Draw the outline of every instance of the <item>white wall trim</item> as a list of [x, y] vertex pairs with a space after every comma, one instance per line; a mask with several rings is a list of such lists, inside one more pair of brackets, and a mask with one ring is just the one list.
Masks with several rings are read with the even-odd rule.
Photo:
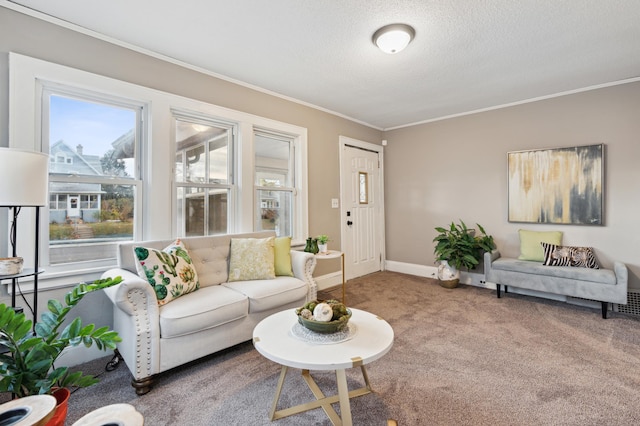
[[543, 100], [550, 99], [600, 89], [625, 84], [632, 83], [640, 81], [640, 76], [626, 79], [570, 90], [533, 98], [526, 99], [509, 103], [453, 114], [424, 120], [387, 128], [384, 128], [383, 131], [389, 131], [421, 125], [459, 117], [481, 113], [536, 102]]
[[[386, 270], [418, 276], [437, 279], [437, 267], [417, 264], [413, 264], [393, 261], [386, 261]], [[496, 283], [485, 282], [483, 274], [470, 272], [461, 272], [460, 283], [488, 289], [496, 290]]]
[[56, 367], [71, 367], [103, 357], [113, 356], [115, 351], [109, 350], [100, 350], [94, 344], [92, 347], [88, 348], [81, 344], [78, 346], [71, 346], [64, 349], [56, 362]]
[[429, 266], [416, 264], [386, 260], [385, 263], [385, 269], [389, 271], [430, 278], [437, 279], [437, 268], [433, 266]]
[[340, 271], [335, 272], [313, 278], [316, 282], [318, 290], [325, 290], [334, 287], [342, 285], [342, 272]]

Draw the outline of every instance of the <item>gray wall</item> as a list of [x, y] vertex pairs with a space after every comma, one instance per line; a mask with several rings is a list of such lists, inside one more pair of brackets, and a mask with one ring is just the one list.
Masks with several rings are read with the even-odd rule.
[[[630, 270], [630, 287], [640, 289], [640, 234], [637, 230], [640, 207], [639, 187], [640, 177], [640, 118], [640, 83], [630, 83], [486, 112], [385, 132], [384, 137], [388, 142], [385, 152], [386, 241], [387, 259], [412, 264], [434, 266], [433, 246], [434, 228], [461, 219], [469, 226], [479, 222], [495, 239], [503, 255], [519, 255], [518, 229], [564, 231], [564, 244], [593, 246], [601, 263], [609, 267], [614, 259], [625, 262]], [[605, 143], [605, 226], [575, 226], [507, 223], [507, 151], [587, 145]]]

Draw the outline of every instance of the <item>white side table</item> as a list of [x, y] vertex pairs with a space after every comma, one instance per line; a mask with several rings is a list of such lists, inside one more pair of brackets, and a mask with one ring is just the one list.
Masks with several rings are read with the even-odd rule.
[[320, 252], [315, 254], [316, 260], [327, 260], [332, 259], [341, 258], [342, 285], [342, 303], [346, 305], [346, 292], [345, 283], [346, 285], [345, 276], [345, 260], [344, 253], [340, 251], [333, 250], [329, 250], [324, 253]]
[[[355, 334], [344, 341], [326, 344], [308, 341], [295, 337], [291, 328], [297, 325], [297, 316], [293, 308], [269, 316], [256, 325], [253, 332], [253, 343], [257, 351], [266, 358], [281, 365], [282, 369], [269, 415], [271, 421], [321, 407], [334, 425], [349, 426], [353, 425], [350, 407], [350, 399], [373, 392], [364, 366], [386, 355], [393, 345], [394, 333], [390, 325], [383, 319], [369, 312], [351, 308], [352, 316], [349, 323], [355, 326]], [[312, 392], [316, 399], [296, 406], [277, 410], [278, 404], [288, 368], [301, 369], [303, 378]], [[322, 392], [310, 374], [310, 370], [335, 371], [338, 391], [337, 395], [327, 396]], [[347, 384], [345, 369], [360, 367], [366, 386], [349, 391]], [[330, 404], [340, 403], [341, 418]]]
[[111, 425], [118, 426], [144, 426], [144, 420], [143, 415], [136, 410], [132, 405], [124, 403], [120, 403], [102, 407], [87, 414], [74, 423], [73, 426], [96, 426], [100, 425], [105, 426]]

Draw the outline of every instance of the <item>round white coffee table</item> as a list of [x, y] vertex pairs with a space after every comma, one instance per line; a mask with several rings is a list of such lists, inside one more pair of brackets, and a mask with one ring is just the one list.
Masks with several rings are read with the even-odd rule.
[[[352, 316], [349, 322], [349, 331], [334, 335], [321, 336], [299, 328], [295, 309], [286, 310], [267, 317], [256, 326], [253, 333], [253, 343], [258, 352], [268, 359], [282, 365], [282, 368], [269, 418], [274, 420], [321, 407], [334, 425], [352, 425], [352, 420], [349, 399], [373, 392], [364, 366], [386, 355], [392, 347], [394, 336], [391, 326], [384, 319], [365, 311], [351, 308]], [[316, 398], [315, 401], [276, 411], [283, 384], [289, 367], [301, 369], [304, 379]], [[338, 395], [325, 396], [310, 375], [309, 370], [335, 370], [338, 390]], [[360, 366], [366, 386], [352, 391], [348, 390], [345, 370]], [[341, 419], [330, 404], [340, 402]]]

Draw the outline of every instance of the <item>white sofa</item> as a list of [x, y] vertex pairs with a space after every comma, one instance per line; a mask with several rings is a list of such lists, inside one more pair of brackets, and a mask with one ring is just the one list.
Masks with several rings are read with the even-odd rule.
[[294, 250], [290, 251], [294, 277], [280, 276], [270, 280], [260, 280], [227, 282], [231, 238], [263, 238], [275, 235], [272, 231], [246, 234], [180, 238], [191, 257], [200, 281], [200, 289], [182, 296], [162, 306], [158, 305], [156, 295], [151, 285], [137, 274], [134, 248], [138, 246], [162, 250], [175, 240], [147, 241], [120, 244], [118, 251], [118, 267], [104, 273], [103, 277], [122, 276], [122, 284], [104, 290], [114, 304], [114, 328], [122, 338], [118, 350], [133, 375], [132, 384], [140, 396], [150, 390], [154, 375], [202, 357], [251, 339], [253, 329], [258, 322], [275, 312], [300, 306], [316, 297], [316, 285], [312, 275], [317, 261], [312, 254]]

